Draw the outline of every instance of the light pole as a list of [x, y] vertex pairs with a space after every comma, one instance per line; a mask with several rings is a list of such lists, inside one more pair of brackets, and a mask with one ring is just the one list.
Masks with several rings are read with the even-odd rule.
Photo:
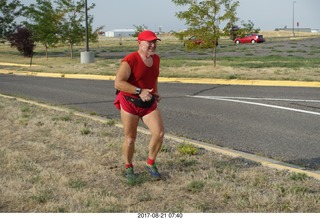
[[94, 63], [94, 53], [91, 51], [89, 51], [89, 39], [88, 17], [88, 13], [87, 0], [85, 0], [85, 19], [86, 41], [86, 51], [82, 52], [81, 53], [80, 62], [84, 64]]
[[87, 4], [87, 0], [85, 0], [85, 16], [86, 24], [85, 22], [86, 26], [86, 51], [89, 52], [89, 40], [88, 25], [88, 13]]
[[295, 27], [294, 15], [295, 11], [294, 8], [296, 1], [293, 1], [293, 18], [292, 29], [293, 37], [295, 36], [294, 25]]

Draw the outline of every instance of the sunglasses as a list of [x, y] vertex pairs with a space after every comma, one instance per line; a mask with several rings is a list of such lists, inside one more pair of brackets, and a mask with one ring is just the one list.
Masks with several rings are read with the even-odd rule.
[[156, 45], [157, 43], [157, 41], [155, 40], [153, 41], [145, 41], [147, 42], [149, 46]]

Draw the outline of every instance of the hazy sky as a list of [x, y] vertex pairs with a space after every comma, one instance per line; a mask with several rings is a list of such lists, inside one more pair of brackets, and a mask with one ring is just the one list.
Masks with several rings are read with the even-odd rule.
[[[139, 26], [144, 24], [150, 29], [156, 31], [161, 27], [162, 31], [178, 30], [185, 29], [184, 21], [179, 20], [175, 15], [176, 12], [187, 9], [186, 8], [178, 7], [169, 0], [87, 0], [88, 5], [95, 3], [96, 7], [88, 13], [94, 14], [94, 27], [104, 26], [103, 30], [106, 31], [114, 29], [130, 28], [134, 28], [134, 25]], [[246, 22], [250, 20], [254, 23], [255, 27], [264, 30], [273, 30], [278, 27], [284, 27], [286, 24], [288, 28], [292, 28], [293, 20], [293, 7], [295, 24], [299, 21], [299, 27], [320, 29], [320, 0], [314, 0], [239, 0], [240, 4], [237, 11], [237, 16]], [[37, 2], [34, 0], [20, 0], [23, 4], [28, 5]]]

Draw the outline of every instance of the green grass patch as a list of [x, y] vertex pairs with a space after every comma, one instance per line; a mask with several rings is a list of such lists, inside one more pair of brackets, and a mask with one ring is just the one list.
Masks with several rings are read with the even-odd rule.
[[305, 58], [293, 56], [287, 57], [283, 57], [275, 55], [268, 55], [270, 56], [262, 57], [248, 57], [244, 58], [240, 57], [232, 57], [224, 58], [222, 62], [223, 64], [227, 66], [238, 67], [251, 68], [249, 69], [255, 68], [259, 69], [260, 68], [268, 68], [272, 67], [285, 68], [290, 68], [288, 69], [304, 67], [309, 68], [316, 68], [320, 67], [320, 59], [318, 58]]
[[178, 150], [180, 154], [191, 155], [193, 155], [197, 154], [198, 150], [195, 146], [189, 143], [180, 143], [182, 144], [178, 145]]

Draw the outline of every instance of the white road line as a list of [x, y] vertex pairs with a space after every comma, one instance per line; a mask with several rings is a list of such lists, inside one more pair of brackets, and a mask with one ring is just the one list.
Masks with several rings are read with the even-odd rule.
[[[233, 102], [248, 104], [261, 106], [285, 110], [297, 112], [309, 114], [320, 116], [320, 113], [311, 111], [301, 110], [293, 108], [277, 106], [277, 105], [266, 104], [251, 102], [239, 100], [240, 99], [245, 99], [264, 100], [268, 99], [269, 100], [277, 100], [292, 101], [294, 100], [285, 99], [281, 99], [263, 98], [249, 98], [243, 97], [245, 98], [233, 97], [214, 96], [189, 96], [191, 97], [207, 99], [218, 100]], [[319, 102], [319, 100], [296, 100], [294, 101], [305, 102]]]
[[[297, 102], [309, 102], [320, 103], [320, 100], [311, 100], [295, 99], [288, 99], [272, 98], [264, 98], [254, 97], [256, 98], [248, 97], [236, 97], [220, 96], [208, 96], [208, 97], [216, 99], [234, 99], [251, 100], [259, 100], [276, 101], [280, 101]], [[193, 97], [200, 97], [198, 96], [190, 96]], [[199, 96], [202, 97], [206, 97], [204, 96]]]

